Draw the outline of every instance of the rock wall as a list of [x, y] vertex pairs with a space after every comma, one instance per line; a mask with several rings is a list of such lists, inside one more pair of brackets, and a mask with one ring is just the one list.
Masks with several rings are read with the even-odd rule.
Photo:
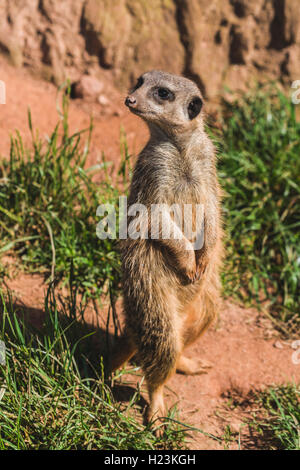
[[300, 78], [300, 0], [294, 0], [63, 0], [0, 0], [0, 53], [7, 54], [15, 65], [29, 67], [40, 76], [59, 84], [68, 76], [73, 82], [83, 74], [90, 74], [99, 78], [106, 76], [120, 89], [126, 89], [141, 72], [154, 68], [159, 68], [191, 77], [200, 85], [205, 95], [211, 99], [221, 94], [225, 84], [233, 89], [247, 87], [252, 80], [275, 78], [286, 84]]

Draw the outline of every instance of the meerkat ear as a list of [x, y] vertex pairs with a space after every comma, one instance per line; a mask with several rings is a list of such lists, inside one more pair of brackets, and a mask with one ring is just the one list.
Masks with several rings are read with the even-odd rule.
[[188, 113], [190, 120], [194, 119], [200, 112], [202, 108], [203, 104], [202, 100], [198, 97], [194, 97], [190, 102], [188, 106]]

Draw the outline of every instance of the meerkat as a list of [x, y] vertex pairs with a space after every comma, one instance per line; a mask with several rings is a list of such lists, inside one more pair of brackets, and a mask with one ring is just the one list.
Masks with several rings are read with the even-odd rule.
[[[203, 362], [186, 357], [183, 352], [185, 348], [197, 339], [215, 319], [219, 303], [219, 272], [222, 256], [222, 233], [220, 207], [221, 192], [217, 177], [215, 149], [204, 129], [203, 97], [197, 85], [189, 79], [159, 71], [150, 71], [141, 76], [125, 101], [127, 108], [146, 122], [150, 131], [150, 139], [139, 155], [134, 169], [127, 205], [142, 204], [149, 210], [155, 205], [180, 206], [191, 205], [194, 210], [197, 204], [203, 206], [203, 242], [200, 248], [194, 248], [192, 240], [185, 236], [171, 215], [167, 220], [175, 231], [180, 231], [181, 237], [162, 238], [160, 228], [155, 238], [127, 238], [122, 245], [123, 295], [125, 327], [111, 360], [111, 369], [116, 370], [137, 353], [147, 384], [150, 402], [147, 414], [148, 421], [166, 416], [163, 394], [164, 385], [175, 371], [187, 374], [199, 374], [204, 372]], [[192, 224], [195, 225], [195, 211], [192, 212]]]

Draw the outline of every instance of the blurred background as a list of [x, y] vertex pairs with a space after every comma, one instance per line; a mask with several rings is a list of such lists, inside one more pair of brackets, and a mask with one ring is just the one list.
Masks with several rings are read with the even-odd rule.
[[135, 0], [66, 0], [62, 2], [54, 0], [1, 0], [0, 50], [16, 66], [29, 68], [33, 73], [59, 85], [68, 77], [73, 82], [86, 74], [99, 78], [107, 77], [120, 91], [130, 86], [138, 75], [149, 69], [162, 69], [191, 77], [198, 83], [207, 98], [214, 99], [228, 86], [232, 89], [249, 87], [254, 80], [275, 79], [287, 84], [300, 77], [300, 27], [299, 2], [295, 0]]

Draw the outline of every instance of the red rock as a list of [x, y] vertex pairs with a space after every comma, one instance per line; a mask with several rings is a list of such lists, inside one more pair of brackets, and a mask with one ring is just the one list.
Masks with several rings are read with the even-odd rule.
[[84, 75], [78, 81], [73, 84], [72, 89], [72, 97], [77, 98], [90, 99], [92, 98], [97, 99], [103, 88], [104, 84], [96, 78], [88, 75]]

